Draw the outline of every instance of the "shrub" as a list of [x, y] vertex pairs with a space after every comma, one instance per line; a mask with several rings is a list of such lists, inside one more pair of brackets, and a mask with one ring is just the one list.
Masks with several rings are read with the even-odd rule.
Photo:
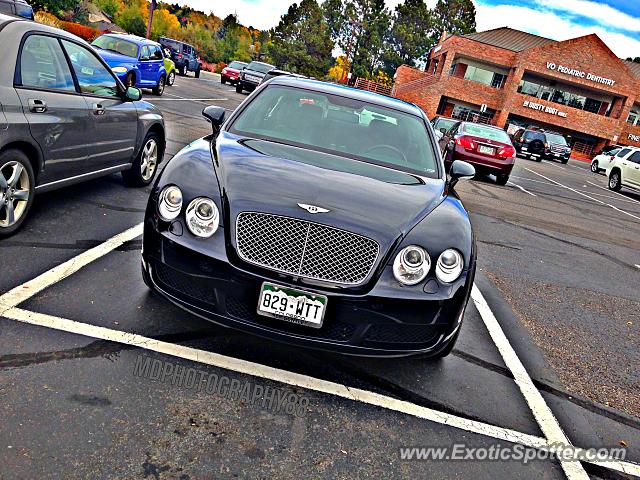
[[85, 26], [77, 23], [67, 22], [61, 22], [61, 26], [64, 30], [81, 38], [89, 42], [93, 41], [94, 39], [102, 33], [98, 30], [91, 27]]
[[39, 11], [35, 13], [35, 21], [41, 24], [49, 26], [56, 28], [61, 28], [61, 23], [59, 19], [54, 15], [48, 12], [43, 11]]

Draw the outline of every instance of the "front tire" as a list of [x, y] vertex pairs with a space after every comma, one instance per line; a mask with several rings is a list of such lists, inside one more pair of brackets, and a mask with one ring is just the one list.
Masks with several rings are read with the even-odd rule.
[[591, 171], [594, 173], [598, 173], [599, 171], [598, 162], [597, 160], [593, 160], [591, 164]]
[[184, 66], [180, 66], [178, 71], [181, 76], [185, 76], [186, 75], [186, 71]]
[[123, 171], [122, 174], [124, 182], [127, 186], [134, 187], [141, 187], [149, 185], [153, 180], [158, 166], [162, 161], [163, 153], [158, 134], [152, 132], [148, 132], [145, 138], [142, 146], [130, 170]]
[[243, 88], [241, 83], [239, 81], [236, 85], [236, 93], [241, 93], [243, 92]]
[[622, 185], [621, 182], [621, 174], [619, 170], [615, 169], [610, 172], [608, 184], [609, 189], [616, 192], [620, 190]]
[[124, 82], [125, 87], [135, 87], [136, 82], [135, 73], [133, 72], [129, 72], [126, 76]]
[[173, 86], [175, 82], [175, 71], [170, 72], [167, 79], [167, 83], [169, 86]]
[[569, 160], [568, 156], [567, 158], [562, 158], [561, 161], [562, 164], [567, 164]]
[[200, 76], [201, 69], [198, 67], [194, 74], [195, 78], [199, 78]]
[[35, 179], [33, 169], [28, 158], [22, 151], [15, 149], [10, 149], [0, 154], [0, 238], [7, 237], [13, 234], [21, 228], [28, 214], [33, 202], [35, 187]]
[[221, 84], [224, 84], [222, 85], [226, 84], [227, 81], [225, 77], [223, 76], [221, 76]]
[[162, 95], [164, 91], [166, 82], [166, 78], [163, 74], [158, 81], [157, 86], [153, 89], [153, 93], [158, 96], [162, 96]]

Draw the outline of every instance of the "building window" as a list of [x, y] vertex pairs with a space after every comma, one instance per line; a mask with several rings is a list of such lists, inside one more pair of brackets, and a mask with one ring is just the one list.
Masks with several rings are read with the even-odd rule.
[[633, 106], [628, 116], [626, 122], [632, 124], [632, 125], [636, 125], [640, 124], [640, 107], [637, 106]]
[[457, 66], [459, 64], [452, 64], [450, 69], [449, 74], [451, 76], [455, 75]]
[[470, 80], [490, 86], [496, 88], [502, 88], [506, 75], [505, 75], [481, 68], [469, 65], [465, 73], [464, 78]]
[[[556, 103], [583, 110], [588, 111], [592, 113], [599, 114], [604, 102], [581, 95], [567, 92], [562, 90], [528, 81], [522, 80], [519, 85], [517, 91], [520, 93]], [[604, 114], [608, 117], [609, 110]]]
[[432, 63], [433, 64], [433, 68], [432, 73], [435, 75], [437, 72], [439, 60], [438, 59], [434, 59]]

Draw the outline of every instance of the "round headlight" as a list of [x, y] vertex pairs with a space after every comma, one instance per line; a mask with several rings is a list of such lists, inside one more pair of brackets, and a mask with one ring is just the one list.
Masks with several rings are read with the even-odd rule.
[[408, 285], [414, 285], [422, 281], [427, 275], [430, 269], [431, 263], [429, 255], [422, 247], [412, 245], [405, 248], [398, 253], [394, 261], [393, 268], [394, 275], [397, 280], [403, 284]]
[[171, 185], [164, 188], [159, 195], [158, 206], [158, 212], [161, 218], [166, 221], [174, 220], [180, 213], [182, 206], [182, 191], [176, 186]]
[[464, 266], [464, 262], [462, 254], [454, 249], [447, 249], [442, 253], [438, 259], [436, 267], [436, 275], [439, 280], [444, 283], [450, 283], [456, 280], [460, 277]]
[[211, 199], [204, 197], [200, 197], [193, 200], [188, 206], [185, 213], [188, 229], [195, 235], [202, 238], [207, 238], [211, 236], [217, 231], [219, 224], [219, 214], [218, 209], [215, 204]]

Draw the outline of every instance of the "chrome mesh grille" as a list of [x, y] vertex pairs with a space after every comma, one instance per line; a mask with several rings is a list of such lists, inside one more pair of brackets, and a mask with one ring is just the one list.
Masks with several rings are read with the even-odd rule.
[[347, 231], [324, 225], [293, 218], [253, 212], [243, 212], [238, 215], [236, 226], [237, 251], [240, 257], [245, 261], [271, 269], [295, 275], [344, 284], [358, 284], [364, 281], [373, 267], [378, 256], [379, 250], [378, 244], [373, 240]]

